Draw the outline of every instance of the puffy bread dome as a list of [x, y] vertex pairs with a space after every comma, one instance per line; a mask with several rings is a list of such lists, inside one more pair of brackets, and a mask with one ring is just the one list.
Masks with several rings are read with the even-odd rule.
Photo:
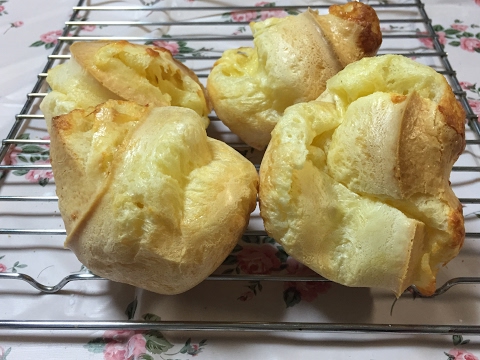
[[281, 19], [271, 18], [261, 22], [250, 24], [254, 39], [254, 48], [245, 47], [225, 51], [222, 56], [215, 64], [208, 78], [207, 87], [215, 112], [226, 125], [246, 143], [257, 149], [264, 149], [270, 139], [270, 134], [279, 118], [287, 107], [297, 103], [316, 99], [325, 89], [325, 82], [347, 64], [367, 56], [375, 55], [381, 43], [382, 39], [377, 15], [371, 7], [359, 2], [352, 2], [347, 4], [331, 6], [327, 15], [320, 15], [315, 11], [309, 10], [297, 16], [290, 16]]
[[211, 109], [205, 90], [195, 74], [180, 62], [174, 59], [168, 50], [152, 46], [133, 44], [126, 41], [109, 42], [105, 41], [95, 42], [77, 42], [71, 45], [70, 50], [73, 56], [70, 60], [49, 70], [47, 77], [47, 81], [52, 90], [43, 100], [40, 107], [45, 116], [49, 128], [52, 117], [68, 113], [75, 109], [83, 109], [100, 104], [110, 99], [122, 99], [136, 102], [143, 105], [165, 106], [169, 105], [190, 108], [200, 115], [207, 128], [209, 123], [208, 116]]
[[111, 100], [94, 108], [74, 111], [53, 119], [51, 134], [51, 153], [61, 213], [68, 231], [65, 246], [73, 251], [81, 262], [96, 274], [112, 280], [126, 283], [162, 294], [174, 294], [188, 290], [206, 278], [223, 262], [245, 230], [251, 213], [256, 205], [258, 175], [253, 165], [225, 143], [207, 137], [199, 115], [192, 110], [178, 107], [148, 107], [129, 102]]
[[452, 166], [465, 147], [464, 113], [444, 77], [430, 68], [398, 55], [387, 55], [361, 60], [348, 66], [327, 82], [327, 89], [318, 100], [289, 107], [275, 128], [260, 169], [260, 208], [267, 232], [284, 246], [289, 254], [327, 278], [348, 286], [382, 287], [391, 290], [398, 296], [410, 285], [415, 284], [424, 295], [432, 294], [436, 288], [435, 279], [439, 268], [457, 255], [464, 241], [464, 225], [461, 205], [450, 187], [449, 178]]

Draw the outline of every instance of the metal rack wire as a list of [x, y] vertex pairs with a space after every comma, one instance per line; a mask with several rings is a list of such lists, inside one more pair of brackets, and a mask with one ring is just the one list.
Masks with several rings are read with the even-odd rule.
[[[73, 10], [71, 18], [66, 22], [62, 35], [54, 48], [19, 114], [15, 118], [11, 128], [0, 149], [0, 161], [4, 160], [10, 148], [21, 144], [48, 145], [50, 140], [34, 140], [21, 138], [23, 128], [27, 122], [43, 121], [43, 116], [35, 113], [34, 108], [37, 102], [45, 96], [46, 87], [45, 80], [47, 71], [58, 63], [69, 58], [68, 48], [69, 42], [82, 40], [86, 41], [110, 39], [120, 39], [139, 42], [162, 40], [162, 37], [126, 36], [85, 36], [71, 33], [72, 29], [87, 25], [106, 26], [116, 29], [125, 27], [156, 26], [183, 26], [192, 28], [206, 26], [246, 26], [249, 22], [224, 23], [226, 22], [190, 21], [177, 22], [171, 21], [116, 21], [110, 20], [78, 21], [79, 12], [100, 13], [108, 19], [110, 14], [120, 11], [158, 12], [173, 11], [219, 11], [228, 12], [249, 10], [253, 7], [194, 7], [128, 6], [84, 6], [85, 0], [80, 0]], [[394, 52], [419, 59], [425, 59], [433, 67], [447, 78], [459, 100], [465, 108], [468, 126], [477, 137], [467, 140], [467, 144], [474, 146], [480, 145], [480, 127], [476, 116], [470, 107], [465, 93], [462, 89], [459, 82], [421, 1], [413, 0], [409, 2], [391, 4], [380, 1], [372, 5], [379, 13], [382, 25], [384, 42], [379, 54]], [[114, 328], [176, 330], [202, 330], [295, 331], [363, 332], [437, 334], [463, 333], [468, 334], [480, 334], [480, 326], [453, 326], [389, 325], [385, 324], [369, 325], [302, 323], [205, 323], [165, 322], [160, 323], [138, 322], [103, 322], [13, 321], [0, 321], [0, 329], [105, 329]], [[66, 275], [57, 285], [50, 286], [39, 282], [27, 274], [14, 272], [0, 273], [0, 285], [2, 280], [15, 280], [24, 281], [43, 293], [54, 293], [59, 291], [71, 281], [103, 280], [97, 276], [87, 271]], [[216, 281], [328, 281], [318, 277], [253, 275], [212, 275], [207, 280]], [[7, 228], [0, 224], [0, 235], [32, 235], [55, 235], [61, 243], [66, 232], [62, 229], [47, 229]], [[231, 40], [250, 42], [252, 37], [247, 35], [223, 36], [199, 36], [193, 35], [168, 38], [177, 41], [207, 41], [212, 43]], [[55, 203], [58, 199], [54, 196], [39, 196], [24, 193], [20, 194], [0, 196], [0, 203], [50, 202]], [[394, 49], [396, 40], [417, 40], [422, 38], [431, 39], [433, 43], [433, 49], [416, 50], [416, 48]], [[439, 287], [433, 296], [441, 295], [455, 285], [480, 284], [480, 277], [458, 277], [449, 280]], [[12, 171], [39, 169], [50, 169], [50, 165], [45, 164], [13, 165], [7, 163], [0, 166], [0, 171], [6, 175]], [[415, 15], [404, 18], [381, 17], [382, 10], [406, 9]], [[182, 59], [213, 62], [221, 56], [216, 53], [187, 56]], [[422, 27], [422, 31], [412, 32], [408, 30], [392, 33], [387, 29], [414, 24]], [[480, 173], [480, 166], [455, 166], [453, 171], [460, 172]], [[475, 196], [460, 198], [462, 204], [480, 204], [480, 198]], [[281, 9], [305, 10], [308, 6], [281, 6]], [[480, 238], [480, 232], [466, 232], [467, 239]], [[265, 236], [265, 231], [249, 231], [246, 235]], [[200, 69], [197, 73], [200, 79], [205, 79], [209, 72]], [[329, 5], [310, 6], [310, 8], [322, 10], [327, 9]], [[245, 145], [235, 142], [230, 145], [242, 150]], [[408, 290], [421, 296], [414, 286]], [[218, 122], [214, 115], [210, 121]]]

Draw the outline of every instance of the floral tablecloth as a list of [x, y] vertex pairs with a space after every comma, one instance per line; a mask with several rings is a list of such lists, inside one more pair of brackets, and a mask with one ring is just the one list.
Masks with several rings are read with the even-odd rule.
[[[207, 281], [186, 293], [176, 296], [161, 296], [128, 286], [103, 280], [72, 282], [57, 294], [42, 294], [24, 282], [0, 279], [0, 320], [76, 320], [217, 321], [311, 322], [341, 324], [419, 324], [480, 325], [480, 290], [477, 285], [458, 286], [435, 298], [425, 299], [406, 294], [397, 300], [390, 294], [375, 289], [352, 289], [327, 282]], [[475, 335], [420, 335], [281, 332], [173, 331], [115, 329], [101, 330], [0, 330], [0, 359], [158, 359], [287, 359], [292, 358], [313, 359], [322, 358], [397, 359], [414, 358], [437, 359], [480, 359], [480, 341]], [[76, 0], [45, 1], [40, 4], [33, 0], [2, 0], [0, 4], [0, 79], [0, 135], [5, 138], [33, 87], [76, 4]], [[480, 116], [480, 0], [425, 0], [426, 10], [454, 69], [474, 113]], [[63, 236], [48, 234], [0, 234], [0, 272], [24, 273], [44, 284], [55, 285], [66, 275], [85, 271], [74, 255], [62, 247]], [[290, 258], [281, 247], [268, 237], [244, 236], [216, 274], [311, 275], [311, 271]], [[201, 60], [202, 55], [219, 55], [219, 49], [211, 47], [209, 43], [168, 40], [177, 30], [166, 27], [125, 29], [121, 27], [86, 24], [70, 28], [83, 36], [125, 36], [162, 35], [154, 44], [165, 47], [180, 58], [193, 55], [200, 59], [186, 63], [199, 73], [208, 73], [209, 63]], [[242, 22], [299, 13], [292, 5], [332, 4], [313, 1], [246, 2], [241, 5], [257, 6], [256, 10], [241, 11], [187, 12], [196, 20], [215, 20], [229, 22], [229, 35], [244, 35], [249, 30]], [[0, 228], [64, 229], [55, 202], [4, 202], [0, 203]], [[53, 173], [48, 169], [13, 170], [3, 177], [0, 187], [0, 196], [55, 196]], [[458, 276], [477, 276], [480, 268], [480, 249], [479, 238], [468, 238], [460, 256], [440, 272], [439, 283]], [[21, 144], [11, 149], [3, 164], [49, 164], [49, 143]], [[166, 0], [92, 1], [91, 5], [136, 5], [178, 7], [225, 6], [234, 5], [234, 1]], [[479, 173], [453, 174], [451, 181], [459, 197], [477, 197], [480, 192]], [[157, 21], [181, 19], [182, 14], [173, 10], [159, 14], [146, 11], [115, 12], [115, 20]], [[23, 125], [21, 139], [49, 140], [43, 121], [33, 120]], [[467, 232], [480, 233], [480, 206], [469, 203], [465, 208]], [[480, 166], [479, 145], [469, 145], [458, 166]], [[381, 24], [385, 35], [404, 31], [425, 32], [420, 24]], [[433, 48], [432, 39], [422, 37], [405, 46], [426, 53]], [[402, 45], [386, 41], [381, 52], [402, 51]], [[96, 19], [81, 11], [75, 21], [106, 20], [103, 14]], [[417, 60], [437, 66], [428, 56]], [[394, 16], [402, 17], [405, 10], [399, 8]], [[251, 227], [260, 221], [256, 211]], [[475, 135], [469, 130], [466, 138], [475, 139]], [[387, 4], [395, 1], [383, 0], [379, 4]], [[35, 104], [31, 113], [39, 113]], [[212, 26], [211, 33], [221, 31]], [[236, 44], [225, 43], [226, 48]]]

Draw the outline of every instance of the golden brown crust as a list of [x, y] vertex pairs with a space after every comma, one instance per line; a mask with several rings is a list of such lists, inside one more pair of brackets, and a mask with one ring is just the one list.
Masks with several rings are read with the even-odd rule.
[[378, 16], [373, 8], [360, 2], [353, 1], [343, 5], [332, 5], [329, 9], [329, 13], [340, 18], [360, 25], [362, 29], [358, 37], [357, 44], [366, 56], [374, 56], [377, 52], [382, 42], [382, 36]]

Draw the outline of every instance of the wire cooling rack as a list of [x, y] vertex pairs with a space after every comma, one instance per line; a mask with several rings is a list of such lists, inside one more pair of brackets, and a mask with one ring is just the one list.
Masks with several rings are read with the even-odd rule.
[[[38, 105], [48, 90], [45, 81], [47, 70], [71, 57], [67, 47], [74, 41], [121, 39], [139, 43], [151, 43], [157, 41], [174, 41], [178, 43], [199, 43], [194, 52], [186, 46], [175, 55], [196, 72], [201, 81], [205, 81], [210, 68], [232, 41], [248, 46], [252, 39], [248, 29], [248, 21], [208, 21], [211, 13], [229, 14], [250, 11], [253, 7], [166, 7], [157, 5], [143, 6], [85, 6], [85, 0], [80, 0], [73, 10], [70, 20], [65, 23], [65, 27], [26, 101], [21, 111], [12, 122], [12, 126], [0, 149], [1, 170], [3, 179], [1, 186], [5, 186], [8, 177], [13, 173], [23, 173], [33, 170], [50, 171], [50, 164], [36, 162], [17, 164], [9, 163], [9, 153], [16, 146], [48, 146], [49, 139], [31, 139], [25, 136], [26, 129], [43, 123], [43, 116], [38, 111]], [[378, 54], [395, 53], [411, 57], [432, 67], [446, 77], [466, 112], [467, 140], [467, 147], [480, 147], [480, 129], [477, 117], [472, 111], [446, 54], [438, 39], [422, 2], [417, 0], [396, 2], [374, 1], [369, 2], [376, 10], [380, 18], [384, 41]], [[110, 329], [127, 328], [131, 329], [192, 330], [303, 331], [409, 333], [448, 334], [453, 333], [480, 334], [480, 326], [375, 325], [329, 324], [296, 322], [278, 323], [156, 322], [136, 322], [22, 321], [0, 321], [0, 328], [21, 329]], [[0, 293], [5, 280], [24, 281], [42, 293], [56, 293], [72, 281], [103, 280], [86, 269], [65, 275], [56, 285], [49, 285], [36, 280], [18, 267], [13, 271], [0, 273]], [[4, 204], [3, 208], [20, 208], [20, 216], [37, 216], [29, 211], [29, 207], [40, 208], [45, 204], [56, 207], [57, 197], [29, 191], [27, 186], [25, 191], [13, 194], [1, 192], [0, 203]], [[60, 248], [65, 236], [65, 229], [52, 227], [47, 220], [45, 228], [30, 228], [26, 219], [24, 225], [12, 228], [7, 220], [0, 223], [0, 250], [7, 238], [51, 236], [57, 240]], [[209, 281], [328, 281], [320, 277], [225, 274], [209, 276]], [[439, 287], [433, 296], [441, 295], [455, 285], [480, 284], [480, 277], [472, 276], [449, 278]], [[240, 151], [249, 152], [248, 148], [234, 136], [222, 133], [220, 123], [215, 116], [211, 116], [212, 129], [210, 133], [225, 138], [230, 145]], [[471, 174], [474, 179], [480, 174], [480, 167], [474, 164], [464, 164], [460, 160], [453, 169], [454, 174]], [[479, 205], [478, 191], [458, 195], [462, 204]], [[86, 26], [104, 27], [108, 29], [108, 35], [90, 35], [81, 30]], [[293, 13], [307, 10], [307, 6], [280, 6], [268, 8]], [[178, 28], [187, 29], [181, 35], [165, 37], [162, 30], [166, 28]], [[253, 226], [244, 236], [266, 236], [264, 229]], [[152, 16], [155, 20], [135, 20], [138, 14], [170, 14], [170, 16]], [[466, 241], [480, 237], [480, 232], [467, 230]], [[308, 6], [321, 12], [326, 12], [330, 4]], [[178, 21], [174, 20], [172, 13], [182, 13], [184, 19], [198, 19]], [[229, 27], [237, 29], [235, 35], [227, 35], [221, 30]], [[119, 19], [118, 14], [132, 13], [132, 20]], [[143, 34], [128, 30], [142, 28]], [[258, 168], [259, 160], [253, 156], [253, 162]], [[420, 296], [415, 288], [411, 286], [410, 291]], [[421, 46], [428, 41], [432, 42], [430, 47]], [[393, 12], [403, 14], [394, 16]], [[217, 35], [201, 35], [213, 33]]]

